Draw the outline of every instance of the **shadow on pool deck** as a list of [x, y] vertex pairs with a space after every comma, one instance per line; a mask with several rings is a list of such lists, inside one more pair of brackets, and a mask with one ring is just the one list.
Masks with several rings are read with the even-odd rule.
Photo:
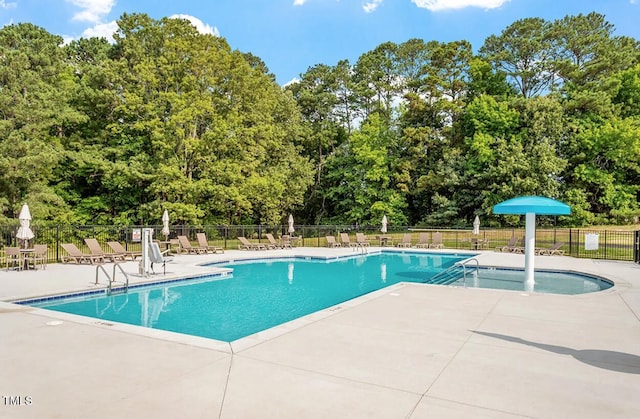
[[482, 335], [507, 341], [530, 346], [562, 355], [568, 355], [583, 363], [608, 370], [633, 374], [640, 374], [640, 356], [632, 354], [614, 351], [592, 349], [582, 350], [578, 350], [567, 347], [540, 343], [526, 340], [518, 337], [486, 332], [471, 330], [471, 332]]

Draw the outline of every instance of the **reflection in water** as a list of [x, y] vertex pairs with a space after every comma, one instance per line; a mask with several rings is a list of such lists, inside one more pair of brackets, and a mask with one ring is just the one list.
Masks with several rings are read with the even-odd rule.
[[436, 255], [432, 256], [431, 255], [431, 259], [433, 264], [432, 266], [436, 268], [442, 268], [442, 257], [440, 256], [434, 256]]
[[289, 261], [288, 267], [288, 271], [287, 276], [289, 285], [290, 284], [292, 284], [294, 277], [294, 263], [290, 262]]
[[472, 279], [473, 287], [478, 288], [479, 286], [478, 271], [477, 269], [472, 272]]
[[387, 267], [386, 263], [381, 263], [380, 267], [381, 273], [381, 279], [383, 283], [386, 283], [387, 277]]
[[109, 296], [106, 306], [103, 308], [99, 308], [101, 299], [95, 299], [96, 307], [96, 312], [98, 316], [102, 316], [110, 307], [114, 313], [118, 313], [128, 304], [129, 300], [129, 294], [125, 294], [125, 299], [121, 304], [117, 304], [117, 300], [115, 296]]
[[158, 320], [161, 313], [167, 311], [168, 306], [177, 300], [180, 294], [171, 291], [165, 287], [160, 295], [151, 299], [150, 290], [143, 290], [138, 295], [138, 299], [141, 309], [141, 317], [140, 325], [147, 327], [152, 327]]

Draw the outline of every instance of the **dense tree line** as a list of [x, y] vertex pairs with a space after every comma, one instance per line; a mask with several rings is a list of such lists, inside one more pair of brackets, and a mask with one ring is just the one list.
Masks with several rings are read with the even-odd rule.
[[515, 219], [491, 216], [491, 207], [503, 200], [522, 195], [535, 194], [561, 199], [570, 204], [574, 215], [559, 220], [568, 225], [637, 221], [640, 197], [640, 44], [633, 38], [614, 36], [614, 28], [601, 14], [591, 13], [549, 22], [535, 17], [516, 21], [497, 35], [489, 36], [475, 55], [470, 44], [464, 40], [450, 43], [412, 39], [400, 44], [385, 43], [359, 57], [355, 65], [343, 60], [333, 67], [322, 64], [310, 68], [298, 83], [287, 88], [294, 94], [311, 134], [306, 138], [305, 153], [313, 162], [316, 172], [302, 211], [309, 222], [377, 221], [384, 213], [395, 224], [448, 225], [468, 225], [477, 214], [491, 223], [519, 222]]
[[158, 223], [163, 207], [169, 210], [173, 223], [226, 224], [281, 223], [291, 211], [299, 223], [378, 223], [383, 214], [394, 224], [449, 225], [467, 224], [478, 214], [491, 224], [518, 221], [491, 216], [492, 205], [517, 195], [536, 194], [562, 199], [573, 207], [573, 215], [561, 221], [567, 224], [629, 222], [640, 214], [640, 44], [634, 39], [614, 35], [614, 27], [601, 15], [594, 13], [549, 22], [536, 18], [522, 19], [487, 39], [476, 54], [467, 40], [445, 43], [412, 39], [400, 44], [387, 42], [361, 55], [353, 65], [344, 59], [335, 65], [317, 64], [301, 75], [301, 80], [282, 89], [259, 57], [231, 49], [223, 38], [200, 34], [186, 21], [175, 19], [154, 20], [145, 15], [122, 15], [113, 43], [97, 38], [81, 39], [64, 46], [61, 38], [31, 24], [9, 25], [0, 30], [0, 220], [13, 218], [23, 202], [28, 202], [38, 222], [116, 224]]

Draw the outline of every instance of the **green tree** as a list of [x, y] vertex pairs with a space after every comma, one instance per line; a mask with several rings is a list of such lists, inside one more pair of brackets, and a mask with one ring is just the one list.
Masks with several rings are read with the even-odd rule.
[[31, 24], [8, 25], [0, 29], [0, 112], [2, 116], [0, 123], [0, 209], [3, 216], [13, 219], [23, 202], [30, 202], [34, 218], [40, 221], [62, 221], [69, 218], [69, 209], [50, 184], [54, 179], [54, 171], [63, 156], [62, 140], [68, 135], [67, 126], [82, 120], [83, 116], [70, 107], [70, 98], [73, 87], [72, 69], [64, 64], [60, 45], [63, 39]]
[[506, 74], [520, 94], [525, 97], [531, 97], [544, 92], [550, 88], [554, 79], [554, 74], [551, 67], [552, 45], [550, 36], [551, 24], [543, 19], [539, 18], [526, 18], [517, 21], [510, 25], [499, 35], [490, 35], [486, 40], [480, 51], [481, 56], [491, 62], [497, 70], [502, 71]]
[[328, 198], [336, 209], [336, 216], [334, 221], [343, 223], [374, 224], [379, 222], [383, 215], [387, 215], [390, 222], [395, 224], [404, 225], [407, 221], [404, 211], [406, 205], [403, 196], [394, 186], [393, 165], [389, 158], [390, 150], [393, 146], [394, 137], [385, 123], [379, 116], [374, 114], [361, 127], [350, 136], [348, 142], [343, 145], [341, 152], [331, 159], [327, 176], [331, 184], [328, 193]]

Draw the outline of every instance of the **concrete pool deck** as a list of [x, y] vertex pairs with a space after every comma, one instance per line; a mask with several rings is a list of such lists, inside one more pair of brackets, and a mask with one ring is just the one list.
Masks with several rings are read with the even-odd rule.
[[[640, 264], [536, 255], [536, 268], [578, 271], [603, 276], [617, 284], [604, 292], [571, 296], [402, 283], [230, 344], [26, 307], [6, 302], [38, 296], [95, 289], [95, 266], [54, 264], [41, 271], [0, 272], [0, 331], [0, 356], [2, 360], [0, 417], [23, 418], [127, 417], [150, 418], [527, 418], [640, 418]], [[223, 255], [177, 255], [167, 267], [167, 278], [204, 273], [214, 268], [197, 266], [203, 262], [261, 256], [335, 256], [355, 253], [352, 249], [299, 248], [261, 252], [229, 251]], [[525, 256], [482, 251], [477, 257], [482, 265], [523, 267]], [[137, 262], [122, 265], [134, 284], [146, 280], [137, 275]], [[165, 279], [163, 275], [154, 275], [154, 281]]]

